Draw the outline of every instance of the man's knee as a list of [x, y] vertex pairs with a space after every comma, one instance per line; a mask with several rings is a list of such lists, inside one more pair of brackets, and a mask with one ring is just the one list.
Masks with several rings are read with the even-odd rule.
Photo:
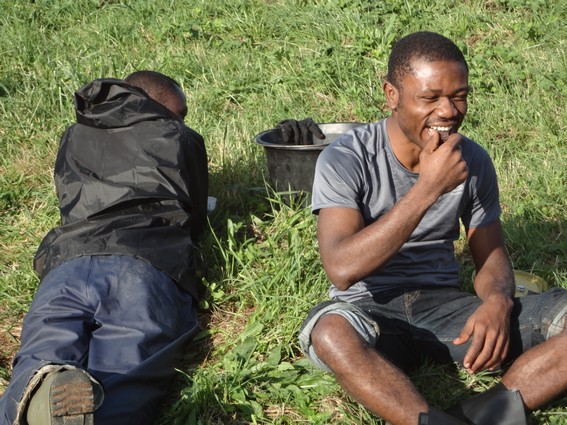
[[348, 319], [339, 314], [330, 313], [321, 317], [313, 329], [311, 336], [312, 344], [315, 351], [321, 359], [325, 359], [331, 354], [336, 357], [341, 355], [344, 351], [350, 351], [358, 347], [371, 346], [357, 331]]
[[349, 327], [354, 333], [354, 329], [350, 324], [347, 319], [337, 314], [326, 314], [320, 318], [314, 327], [311, 336], [312, 343], [316, 350], [319, 351], [319, 349], [331, 348], [340, 344], [341, 340], [341, 332], [343, 331], [350, 332]]
[[365, 343], [371, 346], [375, 345], [379, 332], [378, 324], [360, 308], [353, 304], [337, 301], [329, 301], [321, 304], [312, 309], [302, 326], [299, 335], [299, 341], [303, 352], [318, 367], [327, 371], [332, 371], [327, 363], [334, 360], [350, 348], [356, 348], [352, 344], [352, 338], [358, 343]]

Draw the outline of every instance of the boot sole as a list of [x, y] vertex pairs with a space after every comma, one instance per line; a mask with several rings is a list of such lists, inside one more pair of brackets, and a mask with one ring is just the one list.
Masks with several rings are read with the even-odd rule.
[[78, 370], [67, 370], [58, 374], [51, 385], [50, 392], [50, 406], [52, 425], [93, 425], [93, 412], [95, 408], [95, 403], [92, 383], [87, 375]]

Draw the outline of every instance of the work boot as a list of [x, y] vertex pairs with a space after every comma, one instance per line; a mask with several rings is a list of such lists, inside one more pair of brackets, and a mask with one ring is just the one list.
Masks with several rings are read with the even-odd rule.
[[61, 370], [47, 374], [43, 381], [29, 402], [26, 414], [28, 425], [93, 425], [93, 411], [102, 404], [103, 392], [101, 385], [93, 382], [86, 373], [77, 368], [70, 370]]
[[430, 409], [428, 413], [420, 413], [418, 425], [467, 425], [467, 423], [460, 420], [441, 411], [434, 409]]
[[508, 390], [503, 384], [499, 383], [491, 389], [469, 399], [461, 402], [447, 410], [447, 413], [460, 419], [471, 425], [527, 425], [527, 421], [523, 401], [519, 392]]

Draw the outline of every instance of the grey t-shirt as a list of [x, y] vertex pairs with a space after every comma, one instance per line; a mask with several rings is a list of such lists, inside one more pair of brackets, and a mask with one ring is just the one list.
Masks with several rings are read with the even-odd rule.
[[[343, 292], [331, 285], [330, 297], [352, 301], [394, 288], [438, 285], [459, 287], [458, 263], [455, 257], [453, 243], [459, 236], [459, 218], [467, 228], [487, 226], [497, 220], [500, 214], [499, 196], [495, 170], [489, 155], [482, 147], [470, 139], [464, 138], [461, 144], [463, 157], [467, 164], [468, 179], [449, 193], [442, 195], [428, 211], [401, 250], [383, 267]], [[363, 217], [365, 225], [369, 225], [386, 213], [407, 193], [417, 180], [418, 174], [409, 171], [395, 158], [386, 130], [386, 119], [376, 123], [361, 126], [344, 134], [323, 150], [317, 162], [312, 193], [312, 211], [317, 214], [321, 208], [342, 207], [359, 209]]]

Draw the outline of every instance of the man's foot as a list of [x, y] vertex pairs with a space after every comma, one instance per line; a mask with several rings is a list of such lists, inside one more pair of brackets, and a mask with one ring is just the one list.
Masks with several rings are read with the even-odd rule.
[[452, 407], [445, 412], [473, 425], [527, 425], [527, 420], [524, 405], [519, 391], [508, 390], [501, 382], [490, 389], [471, 398], [463, 401]]
[[29, 402], [27, 413], [27, 420], [29, 425], [93, 425], [93, 411], [101, 404], [103, 396], [102, 387], [91, 380], [87, 374], [78, 369], [53, 372], [47, 375]]

